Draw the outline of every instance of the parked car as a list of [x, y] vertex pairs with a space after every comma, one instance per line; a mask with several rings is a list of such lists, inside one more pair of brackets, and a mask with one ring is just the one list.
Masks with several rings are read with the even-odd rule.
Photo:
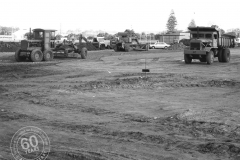
[[157, 42], [154, 44], [150, 44], [150, 48], [153, 49], [157, 48], [155, 49], [160, 48], [161, 48], [165, 49], [169, 47], [170, 45], [164, 42]]
[[240, 38], [236, 38], [235, 41], [235, 47], [240, 47]]

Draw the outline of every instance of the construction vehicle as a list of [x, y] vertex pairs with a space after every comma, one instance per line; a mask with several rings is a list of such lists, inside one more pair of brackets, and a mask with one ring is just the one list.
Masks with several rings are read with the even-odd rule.
[[189, 27], [190, 35], [190, 44], [189, 48], [184, 49], [184, 59], [186, 64], [192, 63], [192, 59], [199, 59], [201, 63], [202, 62], [206, 62], [207, 64], [211, 64], [214, 62], [214, 58], [217, 57], [219, 62], [229, 62], [230, 60], [230, 49], [228, 48], [233, 48], [235, 45], [235, 41], [234, 43], [235, 36], [227, 35], [221, 35], [220, 31], [218, 28], [214, 27]]
[[[87, 55], [87, 48], [82, 45], [81, 44], [83, 38], [81, 35], [79, 38], [79, 43], [76, 47], [72, 42], [65, 42], [58, 45], [56, 45], [55, 40], [56, 40], [55, 35], [55, 31], [57, 30], [49, 29], [42, 29], [38, 28], [33, 30], [33, 37], [30, 37], [30, 39], [21, 41], [21, 48], [19, 49], [15, 52], [15, 57], [16, 61], [20, 62], [21, 61], [25, 61], [27, 58], [33, 62], [48, 61], [49, 61], [53, 60], [54, 56], [54, 54], [60, 53], [66, 56], [70, 53], [77, 53], [82, 56], [81, 57], [81, 58], [86, 59]], [[31, 30], [30, 28], [30, 32], [31, 34]]]
[[95, 37], [97, 38], [93, 38], [92, 45], [101, 50], [103, 50], [107, 48], [110, 49], [110, 40], [106, 40], [105, 37]]
[[120, 51], [124, 51], [128, 52], [133, 50], [142, 51], [147, 51], [149, 48], [149, 44], [140, 44], [137, 38], [137, 37], [131, 35], [126, 32], [118, 32], [118, 38], [112, 41], [115, 41], [110, 43], [113, 45], [111, 46], [114, 50], [116, 52]]

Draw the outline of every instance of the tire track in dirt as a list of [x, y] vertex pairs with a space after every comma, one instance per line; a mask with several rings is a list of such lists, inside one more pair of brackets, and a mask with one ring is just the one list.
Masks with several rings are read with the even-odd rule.
[[[236, 157], [240, 152], [240, 148], [235, 144], [240, 142], [239, 135], [240, 137], [240, 127], [234, 127], [226, 125], [227, 124], [209, 122], [197, 121], [191, 121], [178, 117], [181, 115], [175, 115], [171, 117], [159, 118], [155, 119], [143, 116], [138, 116], [131, 114], [121, 114], [105, 111], [107, 110], [98, 110], [95, 108], [83, 108], [81, 111], [98, 115], [105, 114], [112, 114], [117, 115], [122, 119], [123, 123], [137, 123], [137, 125], [146, 124], [150, 124], [147, 126], [151, 126], [155, 133], [159, 131], [163, 131], [167, 134], [165, 136], [154, 134], [149, 134], [139, 131], [126, 131], [116, 130], [110, 129], [103, 124], [79, 124], [69, 123], [58, 121], [51, 121], [33, 116], [15, 113], [4, 112], [0, 112], [1, 121], [24, 120], [39, 121], [42, 125], [47, 126], [55, 127], [56, 130], [61, 129], [70, 131], [76, 133], [88, 134], [92, 134], [99, 137], [106, 138], [110, 138], [114, 140], [129, 141], [135, 142], [136, 141], [147, 143], [160, 145], [165, 150], [184, 150], [188, 151], [190, 150], [199, 152], [204, 153], [212, 153], [218, 156], [225, 156]], [[84, 155], [74, 154], [76, 155], [70, 153], [69, 155], [74, 155], [76, 159], [78, 157], [83, 157]], [[188, 136], [190, 140], [188, 142], [180, 136]], [[205, 138], [209, 135], [215, 138]]]
[[[240, 153], [240, 146], [228, 139], [226, 142], [219, 140], [215, 138], [211, 139], [207, 139], [201, 138], [199, 132], [208, 133], [221, 139], [223, 139], [217, 136], [223, 136], [228, 133], [225, 133], [219, 126], [223, 124], [210, 123], [206, 122], [186, 121], [180, 119], [176, 116], [172, 117], [168, 117], [163, 119], [154, 120], [150, 119], [146, 121], [146, 116], [144, 121], [138, 122], [141, 123], [152, 123], [155, 128], [161, 128], [162, 132], [163, 130], [169, 134], [163, 135], [153, 134], [149, 134], [138, 131], [126, 131], [116, 130], [110, 129], [102, 125], [71, 124], [62, 122], [49, 122], [45, 125], [49, 125], [56, 127], [57, 130], [62, 128], [63, 130], [67, 130], [76, 133], [88, 134], [96, 136], [103, 138], [110, 138], [113, 140], [119, 140], [127, 142], [134, 142], [138, 141], [144, 143], [155, 144], [167, 151], [174, 150], [182, 150], [189, 151], [189, 150], [202, 153], [211, 153], [221, 157], [237, 157]], [[184, 138], [181, 138], [181, 132], [186, 138], [186, 133], [189, 133], [188, 143]], [[232, 141], [236, 141], [236, 139], [232, 139]], [[175, 131], [178, 130], [178, 132]]]
[[68, 152], [69, 148], [64, 148], [57, 146], [53, 146], [54, 150], [49, 153], [50, 156], [57, 156], [61, 155], [62, 159], [66, 160], [70, 159], [69, 160], [73, 159], [76, 160], [105, 160], [112, 159], [113, 156], [115, 158], [113, 159], [125, 160], [129, 160], [127, 159], [134, 160], [138, 160], [138, 158], [136, 158], [130, 155], [127, 155], [122, 153], [118, 153], [101, 149], [101, 151], [92, 151], [83, 149], [75, 148], [70, 148], [70, 152], [69, 150]]
[[[234, 143], [240, 141], [238, 138], [240, 135], [240, 131], [239, 127], [232, 128], [224, 124], [196, 121], [183, 120], [177, 116], [168, 117], [160, 119], [154, 120], [150, 118], [142, 116], [137, 116], [130, 114], [120, 114], [104, 109], [92, 107], [83, 107], [79, 109], [81, 112], [90, 113], [96, 115], [105, 115], [112, 114], [121, 118], [123, 122], [128, 123], [128, 122], [145, 123], [153, 127], [155, 132], [162, 131], [169, 133], [165, 136], [145, 133], [140, 131], [128, 131], [114, 130], [100, 124], [94, 125], [96, 124], [76, 124], [57, 121], [50, 121], [42, 119], [34, 119], [35, 117], [14, 113], [1, 113], [0, 117], [1, 117], [3, 121], [12, 120], [19, 120], [23, 119], [28, 120], [40, 120], [43, 125], [54, 127], [58, 129], [68, 130], [75, 133], [90, 134], [90, 133], [103, 138], [110, 138], [114, 140], [129, 141], [133, 142], [137, 141], [145, 143], [155, 144], [159, 145], [166, 150], [183, 150], [188, 151], [190, 150], [202, 153], [210, 153], [225, 157], [236, 157], [240, 152], [240, 147]], [[80, 81], [70, 84], [63, 83], [58, 85], [49, 84], [51, 89], [65, 89], [71, 91], [77, 91], [79, 90], [84, 91], [95, 90], [104, 88], [105, 89], [129, 89], [136, 88], [157, 89], [158, 87], [173, 88], [178, 88], [183, 87], [187, 88], [196, 87], [231, 87], [238, 88], [240, 87], [240, 83], [236, 81], [224, 80], [203, 80], [198, 77], [193, 77], [176, 74], [168, 74], [156, 75], [152, 75], [147, 77], [146, 79], [142, 77], [133, 77], [136, 75], [130, 75], [131, 77], [118, 78], [113, 80], [108, 80], [84, 82]], [[9, 94], [4, 92], [5, 96], [24, 100], [38, 105], [51, 106], [56, 106], [62, 108], [77, 108], [73, 105], [60, 104], [62, 103], [57, 101], [47, 99], [47, 95], [44, 93], [38, 95], [34, 94], [19, 92]], [[189, 142], [185, 141], [186, 140], [180, 136], [187, 136], [190, 138]], [[206, 135], [210, 135], [215, 138], [210, 139], [206, 138]], [[7, 85], [11, 86], [11, 84], [1, 85], [4, 89]], [[71, 154], [77, 158], [78, 154]], [[23, 84], [14, 84], [16, 86]]]
[[[68, 87], [78, 90], [92, 90], [104, 88], [105, 89], [120, 89], [118, 88], [127, 89], [133, 89], [141, 88], [139, 89], [146, 88], [153, 89], [159, 87], [167, 87], [178, 88], [185, 87], [189, 88], [194, 87], [229, 87], [240, 88], [240, 82], [228, 80], [216, 80], [212, 79], [208, 80], [204, 80], [203, 81], [201, 77], [188, 77], [186, 76], [178, 77], [182, 75], [172, 74], [170, 74], [165, 76], [163, 75], [157, 76], [139, 77], [122, 78], [118, 78], [114, 80], [91, 81], [89, 82], [80, 82], [73, 84], [69, 85]], [[55, 88], [62, 87], [62, 84]]]
[[[171, 117], [153, 119], [146, 117], [142, 117], [129, 118], [130, 121], [136, 121], [142, 123], [152, 123], [147, 126], [152, 126], [154, 132], [164, 131], [168, 135], [173, 136], [173, 142], [164, 147], [166, 147], [170, 150], [178, 148], [181, 149], [192, 149], [199, 152], [204, 153], [211, 153], [215, 154], [219, 156], [224, 156], [237, 157], [240, 153], [240, 144], [239, 146], [240, 138], [240, 126], [236, 126], [228, 125], [223, 123], [209, 122], [190, 120], [180, 118], [180, 115], [175, 115]], [[183, 136], [184, 137], [188, 136], [188, 141], [190, 138], [190, 142], [185, 143], [184, 139], [180, 138]]]
[[[4, 121], [25, 119], [39, 121], [44, 125], [53, 127], [57, 130], [62, 127], [63, 131], [67, 130], [76, 133], [88, 134], [90, 133], [100, 137], [105, 138], [117, 139], [123, 141], [139, 141], [145, 143], [155, 144], [159, 145], [166, 150], [190, 150], [197, 151], [203, 153], [211, 153], [215, 154], [219, 156], [226, 156], [226, 154], [231, 157], [234, 157], [240, 153], [240, 147], [235, 145], [236, 142], [240, 142], [240, 139], [236, 139], [240, 136], [240, 127], [236, 127], [234, 128], [221, 123], [217, 123], [198, 121], [191, 121], [184, 119], [179, 118], [179, 115], [175, 115], [171, 117], [153, 119], [148, 117], [142, 116], [138, 116], [131, 114], [125, 114], [111, 113], [118, 115], [123, 121], [125, 123], [138, 122], [134, 125], [141, 125], [142, 123], [149, 124], [148, 126], [152, 126], [154, 132], [163, 131], [168, 134], [165, 136], [148, 134], [138, 131], [127, 131], [113, 130], [106, 127], [105, 124], [81, 124], [67, 123], [63, 121], [50, 121], [32, 116], [14, 113], [9, 114], [1, 113], [0, 118]], [[91, 113], [96, 114], [95, 112], [99, 112], [94, 109], [90, 108], [86, 108], [82, 111]], [[186, 142], [181, 136], [185, 136], [189, 136], [190, 142]], [[204, 138], [206, 134], [212, 135], [213, 139]], [[77, 153], [75, 157], [79, 156]], [[103, 112], [105, 115], [105, 109]], [[230, 130], [226, 130], [227, 127]]]
[[16, 112], [13, 112], [5, 110], [4, 111], [0, 111], [0, 118], [1, 122], [13, 121], [18, 120], [25, 120], [38, 121], [43, 120], [45, 119], [38, 116], [34, 115], [21, 114]]

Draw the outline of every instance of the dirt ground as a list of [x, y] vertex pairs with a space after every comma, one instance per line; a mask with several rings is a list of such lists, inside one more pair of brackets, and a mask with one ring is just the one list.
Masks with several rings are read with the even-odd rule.
[[[14, 62], [14, 53], [0, 53], [0, 160], [13, 159], [10, 149], [10, 143], [13, 136], [20, 128], [27, 126], [35, 126], [40, 128], [48, 135], [51, 145], [51, 150], [47, 159], [52, 160], [125, 160], [129, 159], [136, 160], [216, 160], [232, 159], [240, 160], [240, 49], [231, 49], [231, 63], [219, 63], [216, 58], [213, 65], [209, 65], [195, 61], [187, 66], [183, 60], [183, 51], [151, 50], [147, 52], [115, 52], [111, 50], [89, 52], [86, 60], [74, 58], [57, 58], [53, 61], [36, 63], [30, 62]], [[146, 61], [146, 68], [150, 69], [150, 73], [145, 74], [141, 72], [145, 67]]]

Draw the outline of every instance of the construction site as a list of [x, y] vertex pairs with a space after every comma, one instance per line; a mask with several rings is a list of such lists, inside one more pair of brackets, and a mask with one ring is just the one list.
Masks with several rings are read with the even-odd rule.
[[[240, 29], [225, 30], [208, 21], [216, 19], [220, 26], [230, 29], [230, 18], [221, 14], [225, 5], [218, 3], [218, 10], [211, 6], [217, 2], [203, 0], [196, 8], [195, 2], [187, 1], [189, 7], [185, 11], [186, 6], [177, 1], [162, 4], [158, 1], [152, 0], [147, 3], [123, 0], [116, 5], [111, 1], [81, 1], [57, 2], [43, 0], [39, 3], [28, 2], [27, 8], [17, 1], [10, 5], [6, 2], [1, 2], [4, 7], [0, 11], [0, 16], [7, 7], [14, 9], [13, 14], [1, 18], [1, 23], [9, 27], [0, 27], [0, 33], [4, 33], [0, 39], [0, 160], [240, 160]], [[168, 20], [164, 20], [166, 9], [176, 8], [176, 15], [180, 15], [177, 22], [172, 9]], [[190, 19], [197, 19], [200, 25], [190, 25], [186, 27]], [[29, 29], [21, 30], [15, 25], [30, 26]], [[168, 32], [160, 32], [160, 28], [168, 28]], [[234, 7], [227, 14], [233, 16]], [[87, 37], [87, 31], [96, 35]], [[181, 25], [180, 29], [174, 29], [176, 24]], [[205, 13], [205, 10], [211, 10], [211, 15]], [[173, 20], [172, 26], [168, 25], [169, 20]], [[15, 40], [17, 33], [21, 39]], [[204, 12], [197, 8], [204, 8]], [[40, 11], [36, 12], [36, 6]], [[21, 18], [17, 20], [16, 15]], [[224, 19], [224, 23], [220, 23]]]
[[[74, 57], [55, 57], [51, 61], [39, 62], [31, 62], [27, 61], [16, 62], [15, 52], [1, 52], [0, 57], [0, 118], [1, 122], [0, 135], [0, 160], [13, 159], [9, 147], [12, 137], [17, 130], [24, 126], [35, 126], [41, 128], [48, 136], [52, 146], [47, 159], [56, 160], [62, 159], [67, 160], [78, 160], [89, 159], [94, 160], [123, 159], [194, 160], [239, 159], [240, 149], [239, 142], [240, 130], [239, 125], [240, 119], [239, 100], [240, 90], [240, 48], [231, 48], [231, 63], [220, 63], [216, 58], [211, 66], [194, 59], [191, 65], [184, 64], [183, 45], [177, 44], [168, 49], [134, 50], [128, 50], [129, 46], [127, 42], [133, 42], [128, 38], [121, 47], [127, 45], [126, 50], [123, 48], [117, 52], [112, 49], [108, 50], [102, 50], [88, 51], [87, 58], [83, 59]], [[142, 72], [147, 70], [150, 72]]]

